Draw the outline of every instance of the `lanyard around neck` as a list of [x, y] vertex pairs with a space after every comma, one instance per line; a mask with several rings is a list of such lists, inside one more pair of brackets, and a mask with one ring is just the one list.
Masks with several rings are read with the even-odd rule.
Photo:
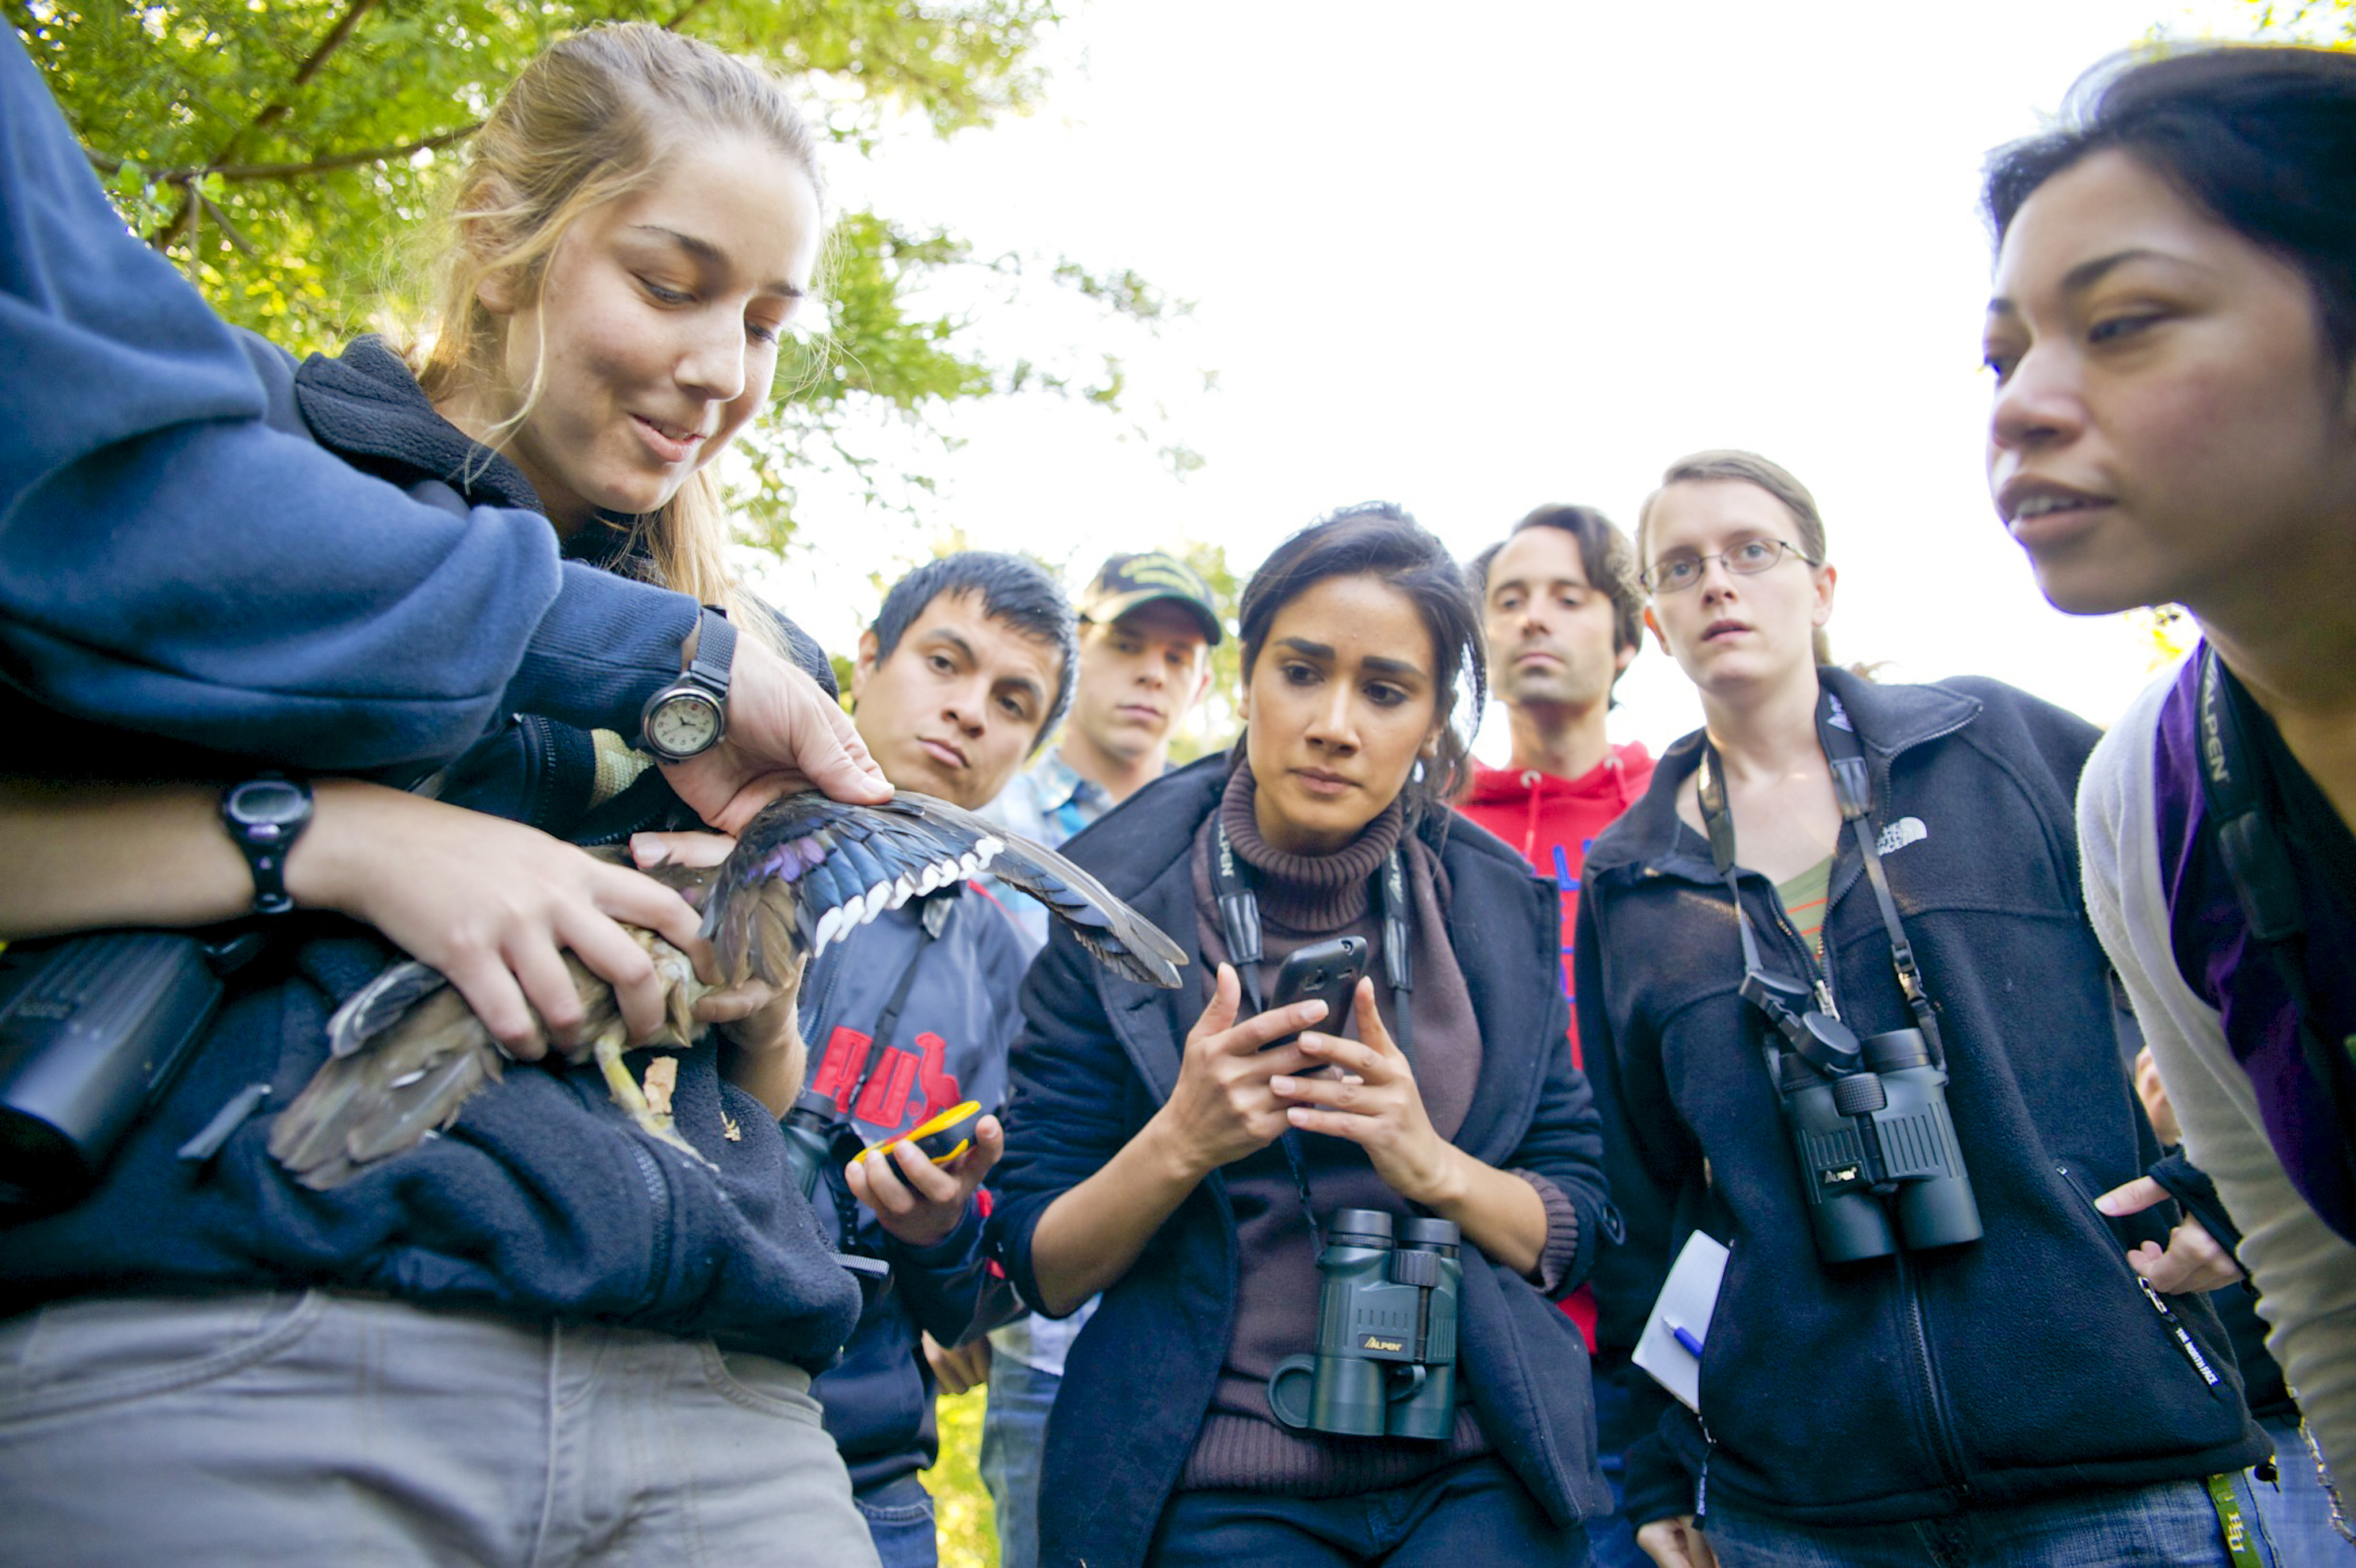
[[[1224, 822], [1215, 823], [1211, 876], [1224, 939], [1255, 1014], [1265, 1009], [1259, 972], [1264, 958], [1263, 929], [1257, 893], [1248, 865], [1237, 854]], [[1394, 999], [1393, 1036], [1402, 1053], [1411, 1056], [1411, 1020], [1413, 908], [1404, 872], [1404, 854], [1395, 843], [1371, 879], [1371, 902], [1378, 916], [1385, 976]]]
[[[1890, 940], [1899, 984], [1936, 1064], [1945, 1065], [1943, 1042], [1923, 980], [1890, 891], [1871, 824], [1871, 780], [1861, 743], [1838, 697], [1826, 686], [1821, 689], [1815, 721], [1819, 743], [1830, 768], [1842, 817], [1852, 830]], [[1747, 973], [1763, 974], [1757, 945], [1737, 886], [1734, 825], [1728, 804], [1721, 761], [1706, 735], [1697, 778], [1697, 797], [1707, 826], [1714, 865], [1732, 895]]]
[[[1256, 893], [1246, 865], [1237, 854], [1224, 823], [1214, 819], [1212, 880], [1224, 939], [1254, 1014], [1265, 1010], [1258, 973], [1264, 952], [1263, 929]], [[1371, 897], [1380, 922], [1385, 973], [1394, 997], [1393, 1036], [1402, 1054], [1412, 1056], [1412, 901], [1406, 883], [1401, 848], [1395, 843], [1372, 879]], [[1323, 1233], [1315, 1214], [1308, 1174], [1296, 1131], [1288, 1127], [1279, 1141], [1314, 1245], [1322, 1252]], [[1338, 1034], [1338, 1020], [1328, 1020]]]
[[[2201, 785], [2204, 806], [2214, 823], [2217, 845], [2251, 935], [2268, 954], [2295, 1013], [2301, 1054], [2317, 1085], [2335, 1105], [2344, 1129], [2356, 1124], [2356, 1065], [2347, 1046], [2336, 1048], [2321, 1031], [2308, 975], [2306, 912], [2289, 849], [2276, 832], [2250, 736], [2256, 721], [2249, 695], [2205, 642], [2200, 655], [2196, 711], [2201, 762]], [[2343, 1138], [2341, 1161], [2351, 1179], [2356, 1179], [2356, 1153]]]

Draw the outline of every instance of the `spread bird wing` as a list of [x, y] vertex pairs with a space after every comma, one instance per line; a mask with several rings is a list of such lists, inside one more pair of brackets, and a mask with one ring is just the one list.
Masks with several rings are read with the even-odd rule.
[[[713, 941], [731, 984], [755, 975], [782, 990], [798, 986], [803, 961], [890, 908], [988, 871], [1036, 898], [1110, 970], [1142, 983], [1175, 989], [1187, 955], [1168, 937], [1065, 857], [944, 801], [905, 791], [881, 807], [849, 806], [808, 791], [774, 801], [749, 824], [737, 848], [719, 868], [661, 867], [651, 872], [703, 910], [702, 934]], [[508, 1058], [441, 973], [418, 961], [395, 963], [338, 1009], [328, 1026], [331, 1057], [272, 1128], [271, 1153], [310, 1187], [332, 1187], [452, 1123], [467, 1100], [502, 1078]], [[616, 1018], [612, 989], [567, 954], [587, 1015], [584, 1040]], [[684, 958], [649, 936], [676, 962], [671, 1027], [654, 1043], [683, 1044], [693, 1033]]]
[[779, 968], [804, 952], [812, 955], [886, 909], [987, 870], [1038, 899], [1101, 962], [1130, 979], [1173, 989], [1187, 958], [1176, 943], [1067, 859], [949, 803], [908, 790], [880, 806], [849, 806], [810, 791], [781, 798], [754, 818], [706, 900], [703, 934], [714, 942], [724, 972], [738, 981], [752, 973], [777, 984]]
[[[501, 1079], [509, 1058], [441, 972], [414, 960], [394, 963], [346, 1002], [328, 1021], [329, 1058], [273, 1124], [270, 1153], [308, 1187], [323, 1190], [342, 1185], [369, 1165], [416, 1145], [429, 1133], [448, 1127], [472, 1096]], [[584, 1005], [581, 1038], [593, 1038], [618, 1012], [610, 986], [567, 952], [567, 968]], [[696, 904], [716, 875], [712, 868], [661, 867], [650, 873]], [[683, 1045], [694, 1030], [683, 990], [672, 986], [669, 1028], [652, 1044]]]

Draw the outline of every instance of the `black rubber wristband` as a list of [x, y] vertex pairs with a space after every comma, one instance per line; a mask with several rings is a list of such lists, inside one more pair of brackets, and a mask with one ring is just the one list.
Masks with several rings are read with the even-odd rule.
[[295, 907], [284, 880], [287, 855], [312, 819], [313, 799], [308, 783], [267, 772], [230, 787], [223, 795], [220, 812], [227, 831], [248, 862], [254, 886], [253, 912], [266, 916], [290, 913]]

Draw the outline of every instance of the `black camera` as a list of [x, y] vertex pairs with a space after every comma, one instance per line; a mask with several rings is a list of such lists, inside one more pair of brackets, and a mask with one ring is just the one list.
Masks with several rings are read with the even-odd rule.
[[1393, 1216], [1380, 1211], [1344, 1208], [1334, 1215], [1317, 1261], [1321, 1273], [1320, 1324], [1315, 1354], [1287, 1358], [1269, 1379], [1269, 1402], [1277, 1420], [1289, 1428], [1345, 1434], [1440, 1440], [1451, 1434], [1455, 1421], [1458, 1310], [1462, 1283], [1459, 1227], [1442, 1219], [1407, 1219], [1395, 1238]]
[[223, 997], [221, 974], [250, 957], [259, 937], [209, 946], [186, 934], [124, 930], [11, 945], [0, 956], [0, 1211], [39, 1214], [69, 1207], [92, 1188], [119, 1142], [176, 1077]]
[[1922, 1031], [1907, 1027], [1859, 1039], [1844, 1023], [1806, 1006], [1806, 987], [1753, 971], [1744, 981], [1741, 995], [1763, 1011], [1792, 1049], [1776, 1053], [1776, 1088], [1797, 1155], [1818, 1253], [1828, 1263], [1890, 1256], [1901, 1244], [1910, 1251], [1959, 1245], [1981, 1239], [1982, 1223], [1946, 1103], [1947, 1072], [1935, 1062]]

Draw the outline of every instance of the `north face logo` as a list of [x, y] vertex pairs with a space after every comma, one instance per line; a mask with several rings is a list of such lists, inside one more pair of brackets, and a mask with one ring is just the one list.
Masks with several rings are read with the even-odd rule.
[[1928, 837], [1928, 829], [1920, 819], [1910, 815], [1897, 820], [1885, 827], [1878, 839], [1877, 849], [1883, 855], [1890, 854], [1908, 844]]

